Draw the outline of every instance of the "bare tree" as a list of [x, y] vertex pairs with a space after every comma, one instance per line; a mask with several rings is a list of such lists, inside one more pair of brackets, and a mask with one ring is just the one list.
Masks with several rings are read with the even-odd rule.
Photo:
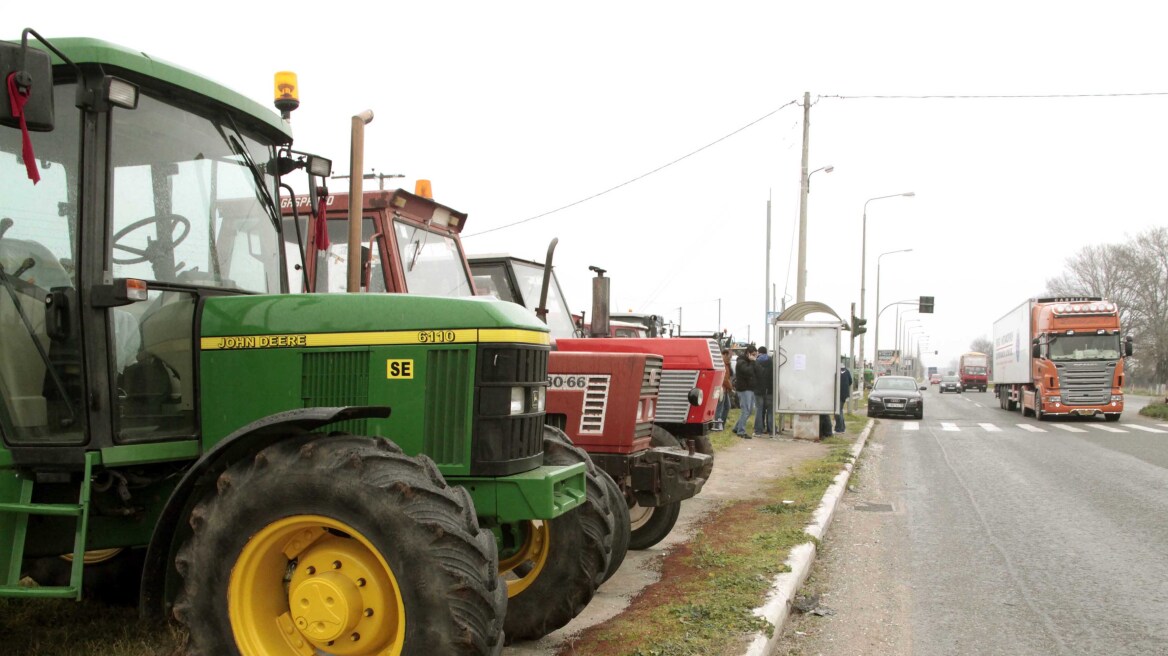
[[1124, 244], [1089, 245], [1067, 260], [1066, 271], [1047, 281], [1048, 294], [1056, 296], [1101, 296], [1119, 304], [1124, 332], [1134, 338], [1136, 352], [1129, 363], [1129, 376], [1140, 383], [1161, 383], [1168, 380], [1168, 228], [1156, 227], [1138, 235]]
[[973, 340], [970, 345], [969, 350], [982, 353], [989, 355], [992, 355], [993, 343], [989, 338], [983, 335]]

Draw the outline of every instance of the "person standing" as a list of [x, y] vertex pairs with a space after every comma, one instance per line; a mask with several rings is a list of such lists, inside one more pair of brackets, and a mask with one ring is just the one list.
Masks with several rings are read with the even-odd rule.
[[731, 353], [729, 349], [723, 349], [721, 353], [724, 367], [724, 375], [721, 388], [722, 395], [720, 399], [716, 410], [713, 431], [723, 431], [730, 411], [734, 392], [733, 379], [733, 372], [731, 368]]
[[740, 437], [751, 440], [751, 436], [746, 429], [746, 424], [754, 410], [755, 390], [756, 382], [758, 377], [757, 348], [752, 344], [746, 348], [744, 355], [738, 358], [735, 371], [735, 388], [739, 401], [740, 415], [733, 432]]
[[758, 376], [755, 387], [755, 401], [757, 408], [757, 412], [754, 425], [754, 436], [770, 436], [773, 432], [774, 427], [773, 400], [773, 360], [768, 353], [766, 346], [758, 348]]
[[839, 374], [840, 380], [840, 392], [839, 390], [840, 402], [839, 409], [836, 418], [835, 432], [838, 434], [846, 431], [845, 412], [845, 406], [846, 402], [850, 396], [853, 383], [852, 375], [846, 366], [841, 365]]

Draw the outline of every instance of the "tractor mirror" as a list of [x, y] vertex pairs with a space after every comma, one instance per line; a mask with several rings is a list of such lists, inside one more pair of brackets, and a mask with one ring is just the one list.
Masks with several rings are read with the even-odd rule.
[[38, 49], [24, 47], [16, 43], [0, 42], [0, 121], [0, 125], [20, 129], [22, 120], [14, 112], [8, 84], [9, 77], [15, 75], [14, 81], [19, 89], [28, 95], [23, 107], [24, 122], [29, 131], [44, 132], [53, 130], [53, 82], [51, 61], [48, 53]]

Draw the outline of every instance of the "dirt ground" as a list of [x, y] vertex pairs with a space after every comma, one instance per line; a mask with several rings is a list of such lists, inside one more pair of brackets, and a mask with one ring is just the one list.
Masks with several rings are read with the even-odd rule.
[[896, 483], [879, 476], [879, 463], [883, 457], [884, 434], [878, 422], [860, 457], [859, 475], [853, 477], [821, 545], [809, 579], [799, 593], [806, 599], [816, 599], [808, 607], [818, 607], [821, 614], [794, 612], [786, 624], [775, 656], [810, 656], [846, 654], [850, 656], [908, 656], [912, 651], [909, 598], [905, 576], [900, 575], [906, 570], [903, 531], [899, 521]]
[[[666, 557], [684, 549], [705, 517], [730, 502], [759, 498], [765, 480], [784, 476], [800, 463], [825, 456], [830, 448], [820, 443], [783, 438], [757, 438], [750, 440], [741, 440], [729, 448], [717, 452], [713, 474], [699, 495], [683, 503], [678, 523], [668, 537], [653, 548], [642, 551], [630, 551], [618, 572], [598, 590], [596, 596], [583, 613], [566, 626], [538, 641], [514, 644], [504, 651], [504, 656], [552, 656], [562, 652], [588, 654], [587, 646], [577, 644], [576, 636], [584, 630], [619, 614], [649, 586], [664, 578], [668, 581], [682, 574], [670, 567], [681, 567], [679, 558]], [[641, 603], [653, 603], [650, 594]]]

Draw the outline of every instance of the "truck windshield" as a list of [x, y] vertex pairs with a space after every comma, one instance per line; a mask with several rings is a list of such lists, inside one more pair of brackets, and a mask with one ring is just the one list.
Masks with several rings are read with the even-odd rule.
[[433, 232], [422, 226], [395, 220], [394, 224], [400, 259], [404, 273], [408, 292], [414, 294], [448, 297], [467, 297], [475, 295], [465, 264], [465, 259], [454, 239], [441, 233]]
[[1120, 354], [1120, 336], [1116, 335], [1067, 335], [1053, 336], [1049, 344], [1049, 360], [1056, 361], [1097, 360], [1101, 359], [1110, 360], [1118, 359]]
[[976, 366], [967, 366], [964, 370], [966, 374], [973, 375], [986, 375], [986, 367]]

